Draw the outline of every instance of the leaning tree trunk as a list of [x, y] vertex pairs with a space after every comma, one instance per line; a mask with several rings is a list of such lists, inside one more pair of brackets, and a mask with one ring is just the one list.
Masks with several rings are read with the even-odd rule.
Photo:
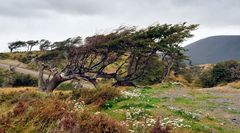
[[162, 83], [169, 74], [171, 70], [173, 63], [171, 62], [169, 63], [164, 67], [163, 72], [160, 79], [159, 78], [159, 83]]
[[55, 89], [56, 89], [59, 84], [63, 82], [64, 82], [64, 81], [60, 74], [58, 73], [55, 74], [51, 77], [50, 75], [49, 77], [45, 79], [44, 74], [44, 69], [47, 67], [43, 65], [42, 65], [39, 71], [38, 82], [38, 86], [39, 90], [43, 91], [44, 92], [51, 92]]

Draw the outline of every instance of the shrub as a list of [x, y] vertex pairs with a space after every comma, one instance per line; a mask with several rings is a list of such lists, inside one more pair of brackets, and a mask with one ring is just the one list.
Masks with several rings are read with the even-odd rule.
[[0, 53], [0, 59], [8, 59], [9, 58], [9, 54], [5, 53]]
[[13, 75], [13, 80], [12, 85], [13, 87], [24, 86], [37, 86], [38, 80], [38, 79], [33, 77], [29, 75], [21, 74], [17, 73]]
[[71, 99], [76, 99], [74, 100], [81, 99], [79, 100], [89, 101], [89, 99], [91, 99], [93, 97], [97, 90], [93, 89], [88, 89], [82, 88], [84, 89], [73, 90], [71, 95]]
[[96, 105], [103, 107], [105, 103], [109, 100], [111, 100], [116, 97], [120, 96], [120, 91], [119, 91], [115, 88], [109, 87], [105, 87], [97, 91], [95, 95], [90, 99], [91, 102], [95, 102]]
[[221, 84], [230, 82], [235, 81], [240, 79], [240, 63], [239, 63], [235, 61], [224, 61], [226, 62], [221, 62], [216, 64], [211, 70], [207, 71], [206, 71], [200, 75], [199, 80], [201, 86], [204, 87], [212, 87]]
[[111, 100], [115, 98], [116, 97], [120, 96], [120, 90], [119, 92], [116, 88], [108, 87], [103, 87], [101, 88], [96, 90], [94, 89], [85, 89], [73, 90], [71, 99], [77, 99], [85, 101], [86, 104], [89, 104], [94, 103], [99, 106], [103, 107], [108, 100]]
[[16, 115], [22, 114], [27, 108], [27, 104], [21, 101], [15, 106], [15, 108], [13, 110], [13, 114]]
[[192, 83], [194, 79], [192, 72], [190, 69], [185, 69], [181, 72], [184, 78], [188, 83]]
[[4, 84], [4, 80], [5, 74], [4, 76], [4, 71], [0, 69], [0, 86], [1, 88]]
[[206, 71], [202, 73], [199, 78], [198, 82], [200, 85], [200, 86], [205, 88], [206, 87], [212, 87], [216, 85], [216, 83], [211, 71]]
[[37, 86], [38, 82], [38, 79], [34, 77], [30, 76], [32, 75], [27, 75], [20, 73], [13, 73], [7, 70], [6, 71], [0, 70], [0, 87], [10, 86], [14, 87], [27, 86]]

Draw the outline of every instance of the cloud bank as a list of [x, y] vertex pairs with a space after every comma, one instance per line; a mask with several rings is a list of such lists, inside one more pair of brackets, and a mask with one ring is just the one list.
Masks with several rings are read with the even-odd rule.
[[199, 30], [195, 32], [195, 37], [188, 41], [186, 44], [195, 40], [212, 35], [228, 34], [240, 34], [240, 0], [120, 0], [122, 1], [110, 0], [49, 0], [0, 0], [0, 40], [1, 46], [0, 51], [7, 51], [7, 42], [19, 40], [38, 39], [46, 38], [53, 41], [58, 40], [62, 40], [66, 38], [80, 35], [81, 36], [85, 37], [92, 34], [105, 32], [115, 28], [121, 25], [135, 25], [140, 27], [150, 25], [154, 23], [178, 23], [185, 22], [197, 24], [200, 24]]

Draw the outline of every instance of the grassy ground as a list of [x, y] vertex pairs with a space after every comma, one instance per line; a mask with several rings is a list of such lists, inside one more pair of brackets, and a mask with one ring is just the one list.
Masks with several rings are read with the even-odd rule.
[[[47, 101], [50, 105], [53, 99], [61, 101], [68, 102], [67, 107], [69, 110], [71, 103], [74, 105], [73, 110], [80, 113], [84, 110], [93, 114], [101, 114], [119, 122], [126, 127], [127, 127], [130, 132], [148, 132], [149, 130], [155, 123], [157, 118], [161, 118], [161, 125], [171, 125], [172, 129], [171, 132], [205, 132], [234, 133], [239, 133], [240, 131], [239, 124], [240, 126], [240, 103], [238, 102], [240, 95], [240, 90], [229, 87], [223, 87], [204, 89], [188, 89], [184, 88], [179, 85], [171, 83], [167, 83], [160, 85], [156, 85], [137, 89], [128, 87], [122, 88], [118, 88], [122, 94], [110, 100], [107, 100], [100, 108], [96, 103], [86, 104], [82, 103], [71, 97], [74, 94], [70, 91], [57, 91], [52, 94], [47, 94], [39, 92], [34, 88], [8, 88], [0, 89], [0, 116], [5, 115], [10, 111], [15, 109], [19, 101], [24, 101], [31, 99]], [[53, 128], [53, 127], [57, 126], [53, 124], [45, 128], [32, 124], [37, 121], [27, 122], [26, 118], [20, 115], [10, 118], [11, 124], [9, 132], [14, 130], [21, 131], [37, 131], [33, 128], [43, 129], [46, 133], [49, 127]], [[31, 104], [23, 115], [26, 116], [30, 114], [36, 114], [31, 110], [38, 108]], [[31, 125], [30, 129], [19, 124], [24, 124]], [[7, 126], [0, 122], [0, 129]], [[34, 116], [35, 119], [41, 120], [39, 116]]]

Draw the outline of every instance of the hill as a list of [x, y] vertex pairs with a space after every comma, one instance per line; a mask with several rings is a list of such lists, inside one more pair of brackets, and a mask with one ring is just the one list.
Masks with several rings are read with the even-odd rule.
[[189, 56], [192, 61], [193, 64], [210, 64], [228, 60], [240, 60], [240, 51], [239, 53], [240, 47], [240, 36], [213, 36], [211, 37], [205, 38], [198, 41], [185, 46], [186, 49], [188, 49], [187, 55]]

